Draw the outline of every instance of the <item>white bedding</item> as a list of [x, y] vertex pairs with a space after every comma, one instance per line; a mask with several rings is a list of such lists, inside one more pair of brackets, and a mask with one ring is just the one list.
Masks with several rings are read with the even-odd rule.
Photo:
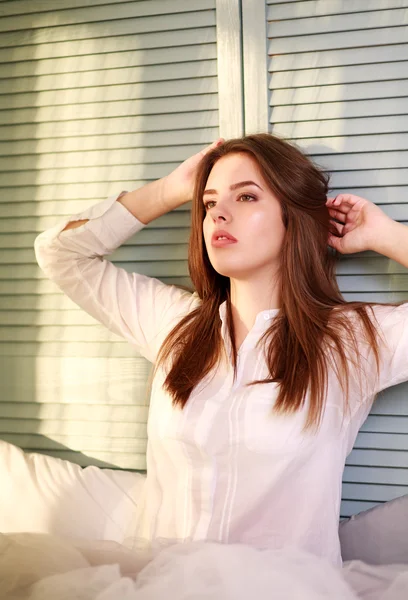
[[[134, 551], [123, 545], [143, 487], [144, 478], [142, 474], [91, 467], [83, 469], [69, 462], [38, 454], [27, 454], [13, 445], [0, 440], [0, 532], [0, 598], [6, 600], [157, 600], [201, 599], [212, 600], [299, 600], [408, 600], [408, 564], [370, 565], [358, 560], [346, 562], [342, 571], [336, 570], [324, 560], [296, 550], [262, 551], [241, 545], [226, 545], [202, 542], [178, 544], [164, 549], [159, 540], [153, 552]], [[380, 541], [380, 551], [370, 553], [371, 559], [382, 558], [381, 562], [407, 562], [406, 544], [396, 543], [406, 537], [406, 499], [398, 503], [388, 503], [388, 518], [382, 515], [383, 529], [392, 531], [388, 538], [381, 534], [373, 512], [342, 526], [343, 547], [350, 557], [363, 556], [364, 543], [359, 549], [355, 537], [363, 537], [371, 546]], [[395, 523], [399, 523], [397, 535], [392, 534]]]
[[294, 549], [276, 550], [258, 550], [242, 545], [227, 545], [205, 542], [190, 542], [159, 549], [150, 554], [141, 551], [137, 553], [116, 542], [59, 538], [45, 534], [19, 533], [0, 535], [0, 597], [9, 600], [157, 600], [161, 598], [176, 600], [186, 599], [227, 600], [298, 600], [406, 600], [408, 596], [408, 565], [393, 565], [373, 566], [357, 561], [347, 562], [342, 570], [337, 570], [324, 560]]

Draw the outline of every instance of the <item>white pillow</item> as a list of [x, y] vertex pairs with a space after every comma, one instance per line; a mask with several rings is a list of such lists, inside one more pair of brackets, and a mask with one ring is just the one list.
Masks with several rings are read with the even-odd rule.
[[92, 466], [83, 468], [68, 461], [36, 453], [25, 453], [20, 448], [0, 440], [0, 531], [4, 533], [19, 532], [38, 532], [71, 537], [96, 540], [112, 540], [122, 543], [133, 519], [138, 500], [142, 492], [145, 475], [126, 471], [99, 468]]

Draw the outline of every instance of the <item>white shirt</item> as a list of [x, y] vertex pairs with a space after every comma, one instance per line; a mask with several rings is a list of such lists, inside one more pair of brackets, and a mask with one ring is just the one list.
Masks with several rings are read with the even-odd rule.
[[[376, 314], [383, 328], [388, 347], [381, 345], [381, 372], [379, 381], [374, 380], [375, 363], [369, 346], [362, 343], [362, 351], [366, 359], [366, 382], [362, 394], [352, 369], [350, 384], [350, 414], [343, 413], [343, 393], [333, 372], [329, 370], [328, 392], [322, 425], [317, 435], [300, 433], [306, 417], [308, 404], [297, 414], [281, 416], [270, 413], [277, 391], [274, 383], [244, 387], [245, 383], [269, 375], [263, 355], [256, 343], [279, 309], [261, 311], [239, 350], [237, 379], [234, 384], [230, 352], [231, 346], [226, 327], [224, 302], [219, 308], [222, 336], [228, 356], [196, 387], [183, 410], [172, 408], [170, 396], [161, 389], [166, 374], [160, 368], [153, 382], [148, 421], [147, 476], [134, 524], [129, 536], [134, 547], [152, 544], [200, 540], [247, 544], [259, 548], [277, 548], [293, 545], [326, 558], [338, 567], [342, 564], [338, 531], [343, 471], [346, 458], [353, 446], [359, 429], [369, 414], [375, 395], [381, 389], [408, 379], [408, 303], [396, 308], [376, 306]], [[198, 296], [150, 277], [124, 271], [103, 258], [144, 227], [114, 196], [62, 221], [36, 238], [35, 249], [39, 266], [74, 302], [112, 331], [127, 340], [146, 358], [154, 363], [162, 342], [179, 320], [201, 302]], [[91, 219], [85, 225], [62, 232], [69, 221]]]

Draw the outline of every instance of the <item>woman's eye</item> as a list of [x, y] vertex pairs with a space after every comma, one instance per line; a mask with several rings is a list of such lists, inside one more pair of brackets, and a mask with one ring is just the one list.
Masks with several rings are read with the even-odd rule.
[[247, 199], [254, 200], [256, 199], [252, 196], [247, 194], [243, 194], [238, 198], [240, 199], [245, 198]]
[[[238, 198], [238, 200], [242, 200], [243, 198], [247, 201], [254, 201], [257, 199], [253, 196], [248, 194], [241, 194]], [[204, 204], [205, 209], [207, 210], [212, 207], [208, 206], [213, 203], [215, 203], [215, 201], [208, 201], [204, 203]]]
[[215, 201], [208, 201], [204, 203], [204, 206], [207, 211], [209, 209], [209, 205]]

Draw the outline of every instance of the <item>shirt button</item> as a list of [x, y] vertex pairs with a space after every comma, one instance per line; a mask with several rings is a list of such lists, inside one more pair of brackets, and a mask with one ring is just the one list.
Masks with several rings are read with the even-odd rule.
[[264, 320], [268, 320], [269, 318], [269, 313], [265, 313], [267, 314], [264, 314]]

